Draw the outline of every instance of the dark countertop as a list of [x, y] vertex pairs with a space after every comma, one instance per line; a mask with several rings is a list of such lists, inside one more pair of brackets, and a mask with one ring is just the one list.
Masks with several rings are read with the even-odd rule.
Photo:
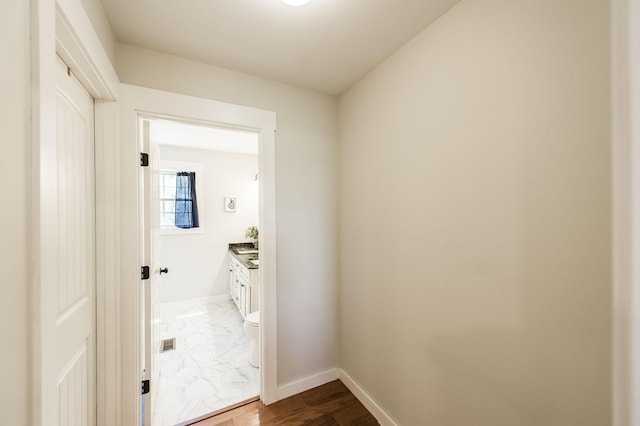
[[229, 243], [229, 251], [231, 255], [235, 258], [244, 266], [249, 269], [259, 269], [259, 267], [253, 264], [250, 260], [260, 259], [257, 251], [254, 253], [241, 254], [242, 251], [247, 250], [255, 250], [253, 243]]

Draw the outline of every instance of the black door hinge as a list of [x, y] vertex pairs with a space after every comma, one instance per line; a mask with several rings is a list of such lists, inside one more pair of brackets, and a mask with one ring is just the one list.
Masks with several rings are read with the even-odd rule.
[[149, 266], [142, 266], [141, 269], [141, 280], [148, 280], [150, 276], [150, 270]]
[[142, 167], [147, 167], [149, 164], [149, 154], [147, 153], [140, 153], [140, 163]]
[[141, 393], [142, 395], [146, 394], [150, 392], [150, 380], [143, 380], [141, 383]]

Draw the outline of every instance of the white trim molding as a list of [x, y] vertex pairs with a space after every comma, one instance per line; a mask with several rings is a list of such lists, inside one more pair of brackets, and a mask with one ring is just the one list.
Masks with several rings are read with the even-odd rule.
[[278, 400], [287, 398], [310, 389], [314, 388], [335, 380], [338, 379], [338, 370], [334, 368], [329, 370], [288, 383], [279, 387], [278, 390]]
[[158, 304], [161, 309], [188, 309], [196, 305], [202, 304], [222, 302], [231, 300], [231, 296], [228, 294], [222, 294], [222, 295], [202, 297], [188, 299], [176, 301], [168, 302], [162, 302]]
[[120, 242], [120, 217], [121, 211], [119, 179], [119, 146], [117, 142], [119, 135], [119, 111], [117, 103], [108, 101], [95, 101], [95, 123], [96, 241], [96, 347], [97, 379], [97, 426], [120, 425], [120, 348], [119, 344], [121, 323], [119, 282], [121, 270], [119, 252]]
[[363, 387], [341, 368], [333, 368], [283, 385], [278, 388], [278, 399], [284, 399], [289, 397], [330, 382], [334, 380], [339, 379], [354, 395], [376, 419], [382, 426], [398, 426], [398, 423], [365, 391]]
[[613, 238], [612, 244], [613, 272], [613, 341], [612, 396], [613, 426], [640, 426], [640, 42], [640, 0], [613, 0], [611, 17], [612, 75], [612, 162]]
[[354, 380], [351, 376], [342, 369], [339, 369], [338, 373], [338, 377], [345, 385], [367, 409], [376, 419], [380, 424], [382, 426], [397, 426], [398, 424], [364, 389], [361, 385]]
[[121, 381], [122, 425], [136, 425], [140, 423], [140, 356], [142, 348], [140, 328], [135, 324], [141, 324], [140, 295], [140, 215], [139, 194], [141, 187], [139, 157], [139, 124], [142, 118], [165, 118], [198, 124], [247, 129], [256, 132], [259, 138], [259, 173], [261, 178], [259, 208], [261, 275], [260, 309], [261, 319], [260, 335], [262, 364], [261, 373], [261, 398], [265, 404], [277, 401], [277, 375], [276, 234], [275, 189], [275, 146], [276, 112], [124, 84], [119, 87], [120, 118], [120, 147], [121, 215], [120, 231], [121, 239], [120, 256], [122, 275], [119, 283], [121, 310], [121, 334], [122, 362]]
[[31, 284], [31, 314], [32, 364], [31, 387], [32, 405], [30, 425], [45, 425], [58, 418], [55, 368], [56, 324], [55, 293], [57, 237], [55, 233], [57, 217], [50, 212], [56, 211], [55, 199], [56, 183], [56, 53], [66, 62], [95, 100], [96, 186], [96, 227], [97, 379], [97, 425], [120, 425], [118, 391], [119, 348], [117, 344], [118, 304], [115, 284], [119, 281], [119, 268], [114, 249], [119, 237], [115, 232], [119, 225], [119, 194], [115, 179], [118, 175], [117, 143], [116, 143], [118, 119], [116, 100], [119, 80], [80, 1], [76, 0], [31, 0], [31, 64], [32, 94], [31, 146], [32, 152], [31, 223], [31, 253], [32, 261]]
[[55, 21], [56, 31], [56, 52], [71, 69], [90, 94], [97, 100], [116, 100], [119, 80], [115, 71], [82, 5], [79, 0], [57, 0]]
[[58, 419], [58, 408], [56, 387], [55, 362], [56, 332], [55, 328], [56, 312], [48, 301], [56, 299], [56, 285], [55, 281], [57, 264], [56, 258], [57, 242], [53, 227], [57, 228], [57, 217], [51, 217], [50, 212], [57, 212], [57, 206], [55, 201], [57, 156], [56, 151], [56, 64], [54, 39], [55, 35], [55, 6], [53, 2], [42, 0], [32, 0], [31, 5], [31, 128], [31, 204], [30, 208], [31, 220], [31, 325], [31, 362], [32, 366], [31, 385], [31, 418], [29, 423], [38, 426], [44, 425], [48, 419]]

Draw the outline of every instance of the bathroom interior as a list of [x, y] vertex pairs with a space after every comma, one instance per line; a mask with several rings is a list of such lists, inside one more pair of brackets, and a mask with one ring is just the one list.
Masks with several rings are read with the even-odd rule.
[[[158, 383], [152, 391], [151, 422], [152, 426], [170, 426], [188, 424], [193, 421], [258, 398], [260, 391], [260, 377], [258, 352], [259, 302], [259, 257], [258, 226], [259, 210], [258, 137], [254, 132], [206, 126], [154, 118], [149, 125], [149, 139], [157, 148], [159, 176], [160, 256], [161, 274], [158, 303], [154, 307], [161, 349], [154, 367]], [[185, 194], [195, 182], [195, 193], [185, 210]]]

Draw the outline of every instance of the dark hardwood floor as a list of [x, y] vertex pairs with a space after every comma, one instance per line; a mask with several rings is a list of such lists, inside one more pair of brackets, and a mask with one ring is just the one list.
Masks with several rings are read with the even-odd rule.
[[346, 387], [341, 381], [337, 380], [266, 406], [260, 401], [253, 402], [196, 423], [195, 426], [256, 426], [297, 425], [330, 426], [334, 425], [343, 426], [361, 426], [378, 425], [377, 421]]

